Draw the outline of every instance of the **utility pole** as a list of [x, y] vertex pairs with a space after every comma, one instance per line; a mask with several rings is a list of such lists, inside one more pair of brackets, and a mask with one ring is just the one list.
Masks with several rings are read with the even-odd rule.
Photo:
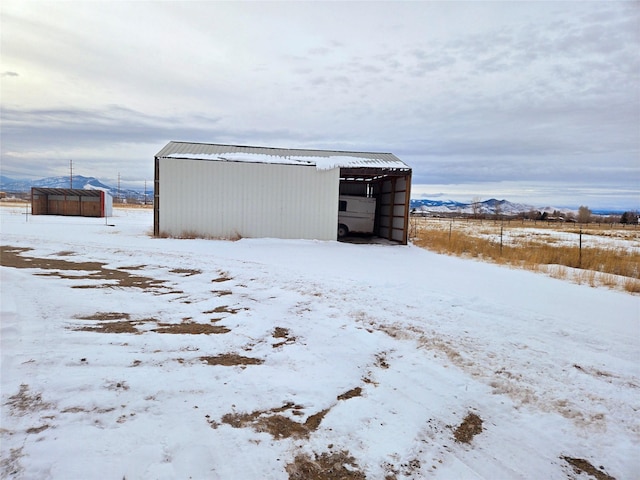
[[73, 170], [72, 161], [70, 158], [70, 189], [73, 189]]
[[118, 173], [118, 187], [117, 185], [118, 193], [118, 201], [120, 204], [122, 200], [121, 196], [120, 185], [120, 173]]
[[144, 204], [146, 207], [147, 203], [147, 182], [145, 179], [144, 184]]

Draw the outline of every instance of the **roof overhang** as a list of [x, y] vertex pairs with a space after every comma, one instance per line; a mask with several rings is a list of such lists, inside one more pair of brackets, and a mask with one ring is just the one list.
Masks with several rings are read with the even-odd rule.
[[411, 168], [394, 155], [390, 153], [362, 152], [326, 150], [291, 149], [263, 147], [181, 142], [171, 141], [157, 154], [155, 158], [166, 158], [192, 160], [222, 161], [310, 166], [314, 166], [319, 170], [327, 170], [336, 168], [354, 170], [358, 170], [362, 173], [369, 169], [379, 172], [383, 170], [390, 172], [398, 170], [411, 172]]
[[90, 197], [100, 197], [103, 192], [102, 190], [76, 189], [52, 188], [36, 187], [32, 187], [32, 194], [49, 195], [75, 196]]

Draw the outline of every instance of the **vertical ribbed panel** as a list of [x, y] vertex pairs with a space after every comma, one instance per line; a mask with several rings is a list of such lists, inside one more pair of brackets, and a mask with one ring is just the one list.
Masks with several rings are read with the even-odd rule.
[[258, 238], [262, 237], [336, 240], [339, 187], [339, 169], [319, 170], [311, 166], [159, 158], [159, 189], [161, 197], [159, 212], [159, 233], [174, 236], [208, 236], [218, 238]]

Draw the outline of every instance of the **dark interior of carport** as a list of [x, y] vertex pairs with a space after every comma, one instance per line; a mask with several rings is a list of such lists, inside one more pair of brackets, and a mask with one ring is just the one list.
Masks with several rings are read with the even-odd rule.
[[374, 228], [374, 234], [378, 237], [404, 244], [408, 244], [411, 176], [411, 169], [400, 169], [368, 167], [364, 168], [340, 168], [340, 195], [353, 195], [376, 198], [376, 212]]

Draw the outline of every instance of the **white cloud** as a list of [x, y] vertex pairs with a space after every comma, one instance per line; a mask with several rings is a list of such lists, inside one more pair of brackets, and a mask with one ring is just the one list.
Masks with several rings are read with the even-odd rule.
[[[120, 161], [122, 170], [138, 164], [135, 175], [147, 177], [156, 148], [173, 139], [290, 147], [393, 151], [414, 167], [414, 178], [421, 184], [459, 184], [497, 187], [494, 196], [502, 196], [503, 181], [543, 181], [557, 171], [566, 187], [606, 179], [609, 185], [619, 174], [640, 184], [640, 56], [640, 12], [633, 3], [445, 2], [25, 2], [9, 0], [2, 4], [2, 170], [47, 170], [43, 158], [81, 154], [97, 176], [109, 176]], [[569, 190], [554, 183], [552, 189]], [[586, 187], [579, 194], [592, 195]]]

